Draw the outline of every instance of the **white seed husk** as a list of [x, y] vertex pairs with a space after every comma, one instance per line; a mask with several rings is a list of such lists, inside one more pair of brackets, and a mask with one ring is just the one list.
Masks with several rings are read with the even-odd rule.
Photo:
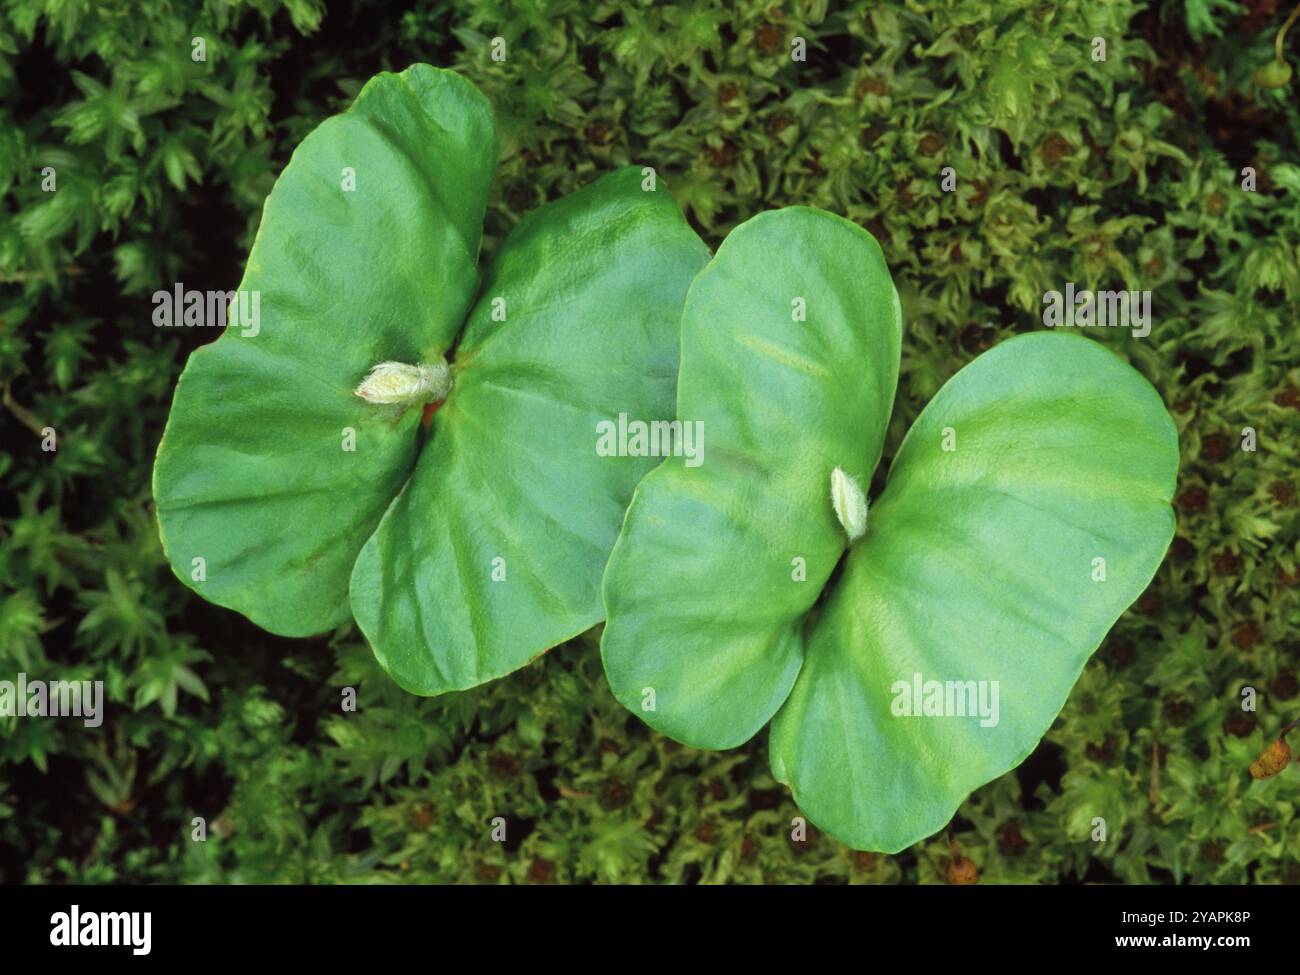
[[396, 404], [407, 405], [437, 401], [445, 398], [451, 386], [450, 370], [445, 360], [440, 359], [436, 363], [415, 365], [392, 361], [382, 362], [374, 366], [354, 391], [355, 395], [373, 404]]
[[836, 467], [831, 474], [831, 500], [836, 515], [851, 542], [855, 541], [865, 533], [867, 521], [868, 507], [865, 495], [858, 481], [846, 473], [842, 468]]

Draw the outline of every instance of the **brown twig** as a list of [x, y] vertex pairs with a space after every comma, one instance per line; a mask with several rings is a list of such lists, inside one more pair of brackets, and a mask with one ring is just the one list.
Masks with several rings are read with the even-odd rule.
[[1153, 734], [1151, 749], [1151, 767], [1149, 791], [1149, 802], [1153, 809], [1158, 805], [1159, 799], [1159, 745]]
[[[43, 271], [25, 272], [19, 271], [8, 275], [0, 275], [0, 283], [23, 283], [29, 280], [44, 280], [48, 276]], [[78, 265], [68, 265], [58, 270], [63, 274], [70, 276], [76, 276], [85, 272]]]
[[12, 395], [10, 384], [6, 382], [3, 389], [3, 405], [21, 422], [38, 436], [43, 436], [45, 426], [34, 415], [15, 400]]

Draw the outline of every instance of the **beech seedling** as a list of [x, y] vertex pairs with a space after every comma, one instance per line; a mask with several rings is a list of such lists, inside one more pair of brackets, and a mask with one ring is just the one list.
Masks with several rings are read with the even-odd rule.
[[678, 357], [678, 324], [686, 288], [709, 254], [651, 170], [620, 170], [523, 218], [479, 278], [479, 251], [486, 201], [499, 151], [494, 116], [483, 94], [456, 73], [418, 65], [371, 79], [349, 110], [324, 122], [300, 144], [266, 202], [240, 290], [261, 295], [258, 329], [231, 330], [193, 353], [180, 379], [154, 469], [154, 493], [162, 542], [175, 573], [203, 596], [280, 635], [301, 636], [328, 631], [354, 616], [384, 667], [400, 685], [421, 695], [465, 688], [507, 673], [601, 620], [600, 577], [634, 486], [656, 461], [643, 457], [600, 457], [595, 448], [596, 423], [624, 412], [645, 417], [671, 416]]
[[695, 469], [669, 457], [638, 486], [604, 577], [603, 664], [616, 697], [647, 723], [688, 746], [720, 750], [744, 743], [771, 720], [770, 764], [810, 820], [853, 848], [894, 852], [942, 829], [967, 794], [1022, 762], [1052, 724], [1086, 662], [1115, 621], [1150, 582], [1173, 536], [1172, 497], [1178, 465], [1176, 429], [1154, 388], [1130, 366], [1093, 339], [1048, 331], [1018, 336], [982, 354], [942, 387], [902, 440], [878, 498], [866, 498], [882, 451], [900, 369], [901, 307], [878, 243], [857, 225], [825, 212], [799, 207], [761, 214], [735, 229], [690, 287], [683, 314], [678, 419], [704, 422], [710, 459]]

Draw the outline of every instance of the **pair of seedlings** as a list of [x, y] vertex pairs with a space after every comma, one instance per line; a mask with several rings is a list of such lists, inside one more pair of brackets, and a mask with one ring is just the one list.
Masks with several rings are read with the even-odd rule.
[[[801, 206], [765, 213], [736, 228], [712, 258], [664, 189], [637, 169], [620, 170], [523, 218], [478, 279], [481, 224], [499, 147], [487, 100], [461, 76], [422, 65], [372, 79], [346, 113], [329, 119], [303, 141], [269, 197], [240, 289], [261, 291], [262, 327], [255, 338], [232, 332], [194, 353], [180, 379], [153, 475], [161, 538], [176, 573], [202, 595], [281, 635], [320, 634], [354, 617], [384, 667], [403, 688], [428, 696], [493, 680], [604, 620], [601, 653], [614, 695], [651, 726], [692, 747], [723, 749], [744, 743], [770, 722], [771, 765], [812, 821], [855, 848], [896, 851], [941, 828], [970, 791], [1021, 762], [1046, 731], [1107, 629], [1148, 584], [1172, 537], [1177, 433], [1155, 390], [1128, 365], [1091, 340], [1043, 332], [994, 347], [946, 384], [910, 429], [870, 510], [864, 493], [882, 452], [900, 365], [901, 307], [878, 244], [857, 225]], [[701, 423], [708, 461], [600, 456], [597, 425], [620, 415]], [[1000, 690], [999, 719], [974, 714], [974, 688]], [[900, 710], [897, 684], [941, 690]]]

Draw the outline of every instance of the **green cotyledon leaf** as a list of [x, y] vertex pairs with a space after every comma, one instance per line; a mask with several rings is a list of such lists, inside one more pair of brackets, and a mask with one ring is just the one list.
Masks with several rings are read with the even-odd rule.
[[607, 620], [601, 643], [605, 669], [615, 696], [654, 727], [693, 747], [724, 748], [743, 743], [769, 720], [788, 694], [803, 659], [803, 621], [848, 543], [827, 500], [830, 474], [837, 467], [866, 485], [879, 459], [898, 374], [901, 331], [899, 303], [879, 246], [864, 229], [825, 211], [797, 207], [761, 214], [734, 230], [689, 290], [683, 314], [677, 417], [683, 426], [696, 425], [703, 456], [669, 458], [640, 484], [603, 580]]
[[419, 411], [377, 406], [353, 394], [369, 367], [389, 359], [413, 363], [437, 359], [450, 348], [475, 295], [482, 220], [498, 150], [492, 109], [475, 87], [455, 73], [418, 64], [400, 74], [382, 74], [368, 82], [348, 111], [325, 121], [299, 145], [270, 194], [238, 294], [247, 319], [192, 355], [180, 379], [155, 464], [153, 486], [163, 546], [176, 575], [207, 599], [243, 613], [265, 629], [284, 635], [308, 635], [339, 625], [348, 618], [347, 583], [356, 556], [408, 475], [416, 454]]
[[854, 847], [894, 852], [944, 827], [967, 794], [1024, 761], [1059, 713], [1084, 665], [1116, 620], [1149, 584], [1174, 535], [1172, 497], [1178, 466], [1177, 432], [1156, 391], [1133, 369], [1099, 343], [1072, 334], [1035, 333], [1004, 342], [965, 367], [942, 388], [907, 434], [863, 538], [851, 550], [842, 576], [810, 630], [805, 666], [771, 728], [772, 765], [810, 819]]
[[599, 450], [599, 425], [630, 416], [667, 424], [672, 415], [682, 298], [709, 254], [652, 171], [626, 168], [524, 219], [476, 288], [480, 228], [497, 147], [492, 113], [477, 89], [455, 74], [421, 65], [370, 81], [347, 113], [328, 121], [303, 142], [270, 196], [240, 291], [260, 298], [260, 314], [193, 355], [181, 379], [155, 468], [155, 493], [163, 542], [175, 571], [202, 594], [278, 633], [303, 636], [340, 624], [352, 609], [380, 661], [401, 685], [425, 695], [467, 687], [508, 672], [603, 618], [598, 583], [632, 489], [657, 458], [635, 450], [612, 454]]
[[383, 665], [403, 688], [426, 695], [468, 687], [513, 671], [546, 649], [596, 624], [603, 616], [598, 585], [635, 485], [660, 459], [649, 456], [610, 456], [598, 449], [602, 424], [672, 420], [678, 361], [678, 328], [685, 291], [709, 255], [661, 184], [648, 190], [640, 169], [628, 168], [608, 175], [581, 191], [543, 207], [520, 222], [491, 264], [453, 360], [451, 393], [433, 418], [431, 434], [409, 483], [360, 554], [350, 583], [353, 612]]
[[[832, 456], [821, 460], [819, 496], [791, 493], [785, 482], [762, 473], [781, 462], [765, 455], [738, 489], [745, 506], [723, 510], [690, 550], [680, 544], [680, 528], [659, 513], [690, 503], [705, 481], [667, 463], [646, 479], [633, 501], [606, 576], [605, 664], [620, 699], [649, 723], [693, 744], [733, 744], [757, 728], [753, 699], [780, 699], [770, 734], [771, 765], [811, 821], [854, 848], [895, 852], [943, 827], [968, 793], [1023, 761], [1057, 716], [1084, 664], [1116, 619], [1151, 581], [1173, 535], [1172, 497], [1178, 464], [1177, 433], [1157, 393], [1136, 371], [1099, 344], [1083, 337], [1043, 332], [1007, 340], [967, 366], [940, 390], [905, 438], [880, 497], [871, 503], [832, 468], [858, 473]], [[699, 647], [683, 636], [696, 609], [674, 580], [679, 574], [705, 579], [711, 571], [726, 579], [728, 598], [697, 640], [722, 648], [705, 666], [712, 695], [662, 694], [654, 682], [689, 666]], [[836, 375], [798, 403], [784, 403], [792, 433], [765, 445], [767, 455], [793, 450], [802, 438], [816, 438], [848, 390], [875, 386], [885, 365], [841, 357], [832, 363]], [[773, 235], [766, 267], [812, 275], [844, 255], [823, 250], [791, 221], [786, 235]], [[789, 578], [790, 552], [822, 543], [828, 518], [840, 524], [849, 547], [840, 574], [809, 571], [802, 584]], [[714, 410], [731, 413], [737, 426], [758, 429], [772, 405], [747, 385], [718, 385], [712, 392]], [[744, 337], [758, 312], [743, 302], [762, 288], [764, 277], [735, 275], [729, 299], [737, 314], [710, 321], [710, 332]], [[801, 651], [793, 678], [754, 652], [726, 652], [741, 639], [768, 652], [788, 641]], [[792, 625], [772, 608], [794, 602], [778, 588], [813, 584], [821, 601]], [[769, 516], [759, 530], [773, 545], [738, 560], [735, 547], [752, 512]], [[683, 325], [682, 397], [694, 368], [690, 299]], [[655, 691], [648, 711], [631, 687], [639, 681]], [[630, 565], [647, 577], [629, 601]], [[861, 448], [869, 457], [886, 420]], [[728, 258], [725, 243], [705, 275]], [[763, 676], [752, 680], [740, 672], [752, 666]]]

